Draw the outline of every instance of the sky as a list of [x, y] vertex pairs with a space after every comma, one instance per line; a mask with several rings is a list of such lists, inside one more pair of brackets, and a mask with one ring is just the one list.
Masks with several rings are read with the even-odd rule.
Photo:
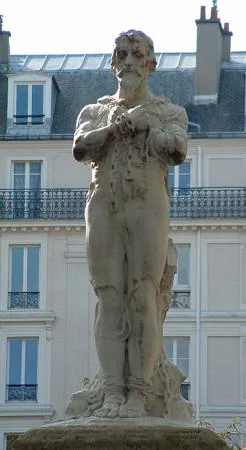
[[[201, 5], [206, 6], [207, 18], [209, 18], [212, 0], [94, 0], [70, 0], [66, 2], [55, 0], [0, 0], [0, 12], [3, 16], [3, 30], [11, 32], [10, 44], [11, 54], [72, 54], [95, 53], [111, 53], [114, 39], [120, 32], [129, 29], [141, 29], [153, 39], [156, 52], [196, 52], [196, 27], [195, 20], [199, 18]], [[246, 51], [246, 30], [245, 26], [246, 8], [246, 0], [217, 0], [218, 14], [222, 23], [229, 22], [232, 33], [232, 51]]]

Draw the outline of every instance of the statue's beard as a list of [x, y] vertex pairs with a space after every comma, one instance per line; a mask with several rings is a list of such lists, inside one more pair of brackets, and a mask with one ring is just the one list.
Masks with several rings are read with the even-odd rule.
[[129, 73], [124, 73], [124, 74], [120, 79], [119, 77], [120, 86], [122, 89], [126, 94], [130, 94], [134, 93], [139, 86], [141, 79], [137, 73], [133, 72], [127, 72]]

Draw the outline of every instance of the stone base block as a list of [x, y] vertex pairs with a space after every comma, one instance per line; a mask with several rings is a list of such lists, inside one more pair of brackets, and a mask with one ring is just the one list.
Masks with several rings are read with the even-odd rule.
[[171, 423], [161, 419], [149, 418], [143, 419], [109, 419], [83, 418], [53, 423], [37, 429], [29, 430], [16, 440], [14, 450], [128, 450], [228, 450], [228, 446], [213, 432], [208, 429], [199, 428], [186, 424]]

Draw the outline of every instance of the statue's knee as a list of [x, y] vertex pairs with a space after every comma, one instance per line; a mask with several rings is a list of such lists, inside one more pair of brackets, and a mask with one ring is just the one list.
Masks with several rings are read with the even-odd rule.
[[118, 311], [120, 307], [121, 303], [119, 295], [116, 289], [110, 286], [104, 286], [106, 287], [101, 287], [97, 288], [97, 295], [99, 299], [100, 305], [101, 310], [108, 312]]
[[148, 314], [155, 306], [156, 302], [156, 289], [152, 280], [148, 279], [140, 282], [138, 287], [134, 290], [130, 297], [129, 307], [132, 312], [136, 312], [144, 314]]

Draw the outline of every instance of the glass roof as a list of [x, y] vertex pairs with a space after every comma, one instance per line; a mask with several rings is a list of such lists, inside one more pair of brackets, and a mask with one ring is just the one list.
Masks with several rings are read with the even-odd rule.
[[196, 55], [194, 54], [182, 54], [181, 57], [179, 67], [183, 69], [192, 69], [196, 67]]
[[40, 70], [42, 67], [46, 58], [46, 56], [32, 56], [34, 57], [29, 57], [28, 56], [27, 61], [25, 65], [25, 68], [31, 70]]
[[63, 65], [63, 70], [75, 70], [80, 69], [81, 66], [84, 60], [84, 55], [73, 55], [71, 56], [67, 56]]
[[[111, 54], [81, 54], [67, 55], [10, 55], [10, 69], [13, 71], [20, 71], [31, 70], [36, 71], [43, 70], [48, 71], [99, 70], [111, 70]], [[157, 65], [157, 70], [184, 69], [194, 69], [196, 66], [196, 53], [156, 53]], [[237, 63], [246, 64], [246, 52], [233, 52], [231, 55], [232, 62]]]
[[111, 70], [111, 55], [107, 54], [109, 55], [104, 55], [103, 61], [102, 62], [101, 69], [107, 70]]
[[64, 61], [64, 56], [56, 55], [58, 56], [53, 55], [55, 56], [47, 56], [47, 58], [43, 67], [42, 68], [42, 69], [47, 70], [57, 70], [61, 69], [61, 67]]
[[236, 53], [232, 53], [231, 58], [234, 62], [241, 63], [246, 63], [246, 53], [244, 52], [240, 52]]
[[83, 64], [83, 69], [89, 70], [87, 69], [94, 70], [99, 69], [102, 62], [103, 56], [104, 55], [86, 55], [85, 58], [85, 60]]
[[181, 55], [179, 54], [162, 54], [160, 60], [159, 59], [158, 69], [162, 69], [171, 68], [175, 69], [178, 67]]

